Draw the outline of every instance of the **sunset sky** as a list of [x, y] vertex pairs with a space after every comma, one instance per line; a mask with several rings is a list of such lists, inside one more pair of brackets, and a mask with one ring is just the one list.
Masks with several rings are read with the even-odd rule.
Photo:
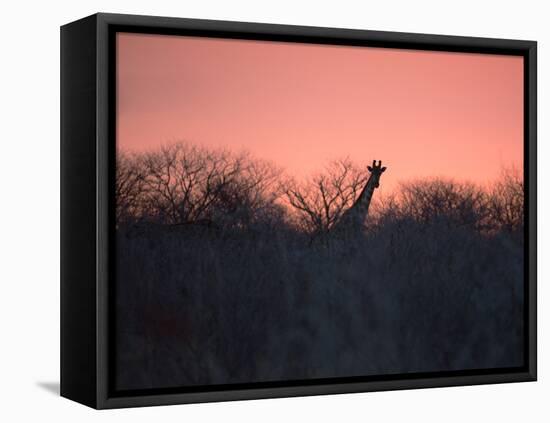
[[250, 151], [254, 156], [272, 161], [299, 178], [321, 169], [329, 160], [348, 156], [359, 163], [367, 163], [380, 159], [388, 168], [381, 181], [380, 191], [391, 192], [400, 180], [439, 176], [484, 183], [497, 178], [502, 167], [516, 166], [521, 169], [523, 160], [523, 61], [521, 57], [492, 55], [252, 41], [158, 35], [118, 34], [117, 46], [117, 146], [122, 149], [142, 151], [180, 140], [203, 145]]

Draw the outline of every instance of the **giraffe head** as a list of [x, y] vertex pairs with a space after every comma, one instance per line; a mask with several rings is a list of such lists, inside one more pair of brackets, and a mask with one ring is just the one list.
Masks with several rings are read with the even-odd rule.
[[376, 160], [373, 160], [372, 166], [367, 166], [367, 168], [371, 174], [371, 178], [375, 178], [373, 180], [375, 189], [379, 187], [379, 182], [381, 174], [386, 170], [386, 167], [382, 167], [382, 164], [380, 160], [378, 161], [378, 165], [376, 165]]

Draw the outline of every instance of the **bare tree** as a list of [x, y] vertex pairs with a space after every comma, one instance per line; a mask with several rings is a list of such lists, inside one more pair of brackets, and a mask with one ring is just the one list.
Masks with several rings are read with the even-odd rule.
[[327, 232], [338, 220], [344, 211], [354, 203], [369, 178], [369, 173], [366, 167], [362, 168], [354, 164], [349, 158], [332, 161], [323, 172], [314, 176], [300, 184], [291, 178], [284, 182], [281, 189], [288, 203], [294, 211], [299, 226], [304, 230], [312, 234]]
[[[141, 153], [118, 152], [116, 172], [116, 225], [143, 220], [164, 224], [213, 223], [226, 227], [242, 228], [257, 224], [280, 224], [292, 220], [301, 231], [314, 235], [328, 232], [344, 213], [357, 199], [369, 178], [367, 168], [354, 164], [349, 158], [332, 161], [323, 171], [303, 181], [282, 177], [281, 171], [270, 162], [256, 159], [245, 153], [234, 153], [227, 150], [200, 147], [184, 143], [175, 143], [151, 152]], [[524, 202], [524, 186], [522, 176], [512, 168], [504, 171], [501, 178], [490, 189], [483, 189], [473, 184], [438, 178], [404, 183], [394, 195], [385, 198], [379, 197], [373, 204], [370, 219], [382, 225], [388, 218], [408, 217], [421, 222], [445, 220], [454, 224], [471, 226], [480, 231], [493, 232], [504, 229], [511, 231], [523, 228]]]
[[436, 178], [432, 180], [415, 181], [401, 184], [401, 188], [397, 204], [401, 214], [422, 222], [428, 222], [437, 219], [444, 219], [459, 225], [468, 225], [483, 230], [487, 222], [488, 215], [487, 204], [487, 195], [482, 189], [471, 183]]
[[400, 217], [400, 205], [399, 196], [397, 192], [383, 195], [377, 195], [372, 201], [370, 206], [368, 219], [371, 224], [373, 223], [379, 225], [390, 219], [393, 220]]
[[489, 208], [492, 222], [496, 225], [495, 229], [502, 229], [510, 231], [523, 228], [524, 222], [524, 183], [521, 174], [516, 169], [511, 168], [503, 170], [501, 177], [493, 186], [490, 192], [489, 199]]
[[244, 209], [248, 214], [248, 220], [257, 214], [258, 210], [274, 201], [275, 183], [280, 172], [270, 163], [253, 159], [246, 153], [235, 154], [225, 150], [193, 146], [185, 143], [177, 143], [162, 147], [156, 151], [141, 154], [138, 161], [142, 177], [139, 199], [139, 212], [143, 219], [169, 224], [210, 223], [231, 217], [242, 216]]
[[116, 220], [117, 224], [136, 219], [140, 214], [141, 202], [144, 180], [144, 175], [143, 170], [140, 164], [139, 156], [121, 151], [117, 153], [115, 192], [116, 200]]
[[282, 172], [270, 162], [254, 159], [247, 154], [242, 154], [236, 157], [240, 163], [238, 176], [222, 186], [219, 191], [215, 200], [212, 205], [212, 212], [217, 222], [222, 222], [226, 225], [241, 227], [252, 224], [261, 223], [273, 223], [284, 219], [284, 209], [275, 203], [280, 195], [277, 183]]
[[155, 220], [165, 223], [175, 224], [195, 221], [206, 217], [206, 212], [224, 183], [228, 182], [238, 171], [239, 163], [232, 163], [228, 153], [224, 151], [213, 152], [185, 144], [179, 143], [162, 147], [157, 151], [144, 154], [143, 161], [145, 176], [145, 186], [143, 202], [146, 214]]

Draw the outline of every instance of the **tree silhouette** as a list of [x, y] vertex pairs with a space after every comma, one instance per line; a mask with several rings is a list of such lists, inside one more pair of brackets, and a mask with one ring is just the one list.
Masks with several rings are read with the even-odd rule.
[[429, 180], [414, 181], [401, 184], [398, 202], [401, 215], [412, 218], [423, 223], [428, 223], [436, 219], [445, 220], [455, 225], [472, 227], [480, 230], [484, 229], [488, 219], [487, 196], [482, 189], [471, 183], [465, 182], [458, 182], [448, 179], [437, 178]]
[[298, 183], [293, 179], [289, 179], [282, 184], [282, 190], [288, 203], [295, 212], [297, 224], [303, 230], [311, 234], [326, 233], [340, 217], [344, 211], [354, 203], [369, 178], [369, 173], [366, 167], [360, 167], [354, 164], [349, 158], [331, 161], [323, 172], [315, 175], [302, 183]]
[[523, 230], [524, 222], [524, 184], [523, 179], [518, 171], [512, 168], [508, 168], [503, 170], [501, 177], [492, 187], [488, 199], [488, 203], [491, 220], [496, 229], [503, 229], [508, 231]]
[[119, 152], [117, 159], [117, 221], [144, 221], [174, 225], [198, 223], [212, 223], [239, 217], [249, 222], [259, 217], [260, 213], [267, 214], [267, 209], [274, 204], [277, 197], [276, 184], [280, 171], [269, 162], [253, 159], [246, 153], [235, 154], [225, 150], [193, 146], [185, 143], [177, 143], [162, 147], [156, 151], [130, 155]]
[[318, 243], [309, 242], [317, 235], [327, 233], [358, 197], [369, 177], [368, 169], [345, 159], [332, 162], [320, 172], [302, 181], [287, 177], [272, 164], [246, 154], [179, 143], [144, 153], [119, 152], [117, 159], [116, 287], [117, 291], [117, 380], [129, 390], [148, 380], [154, 386], [225, 384], [272, 380], [337, 377], [347, 374], [388, 374], [400, 372], [449, 371], [464, 368], [518, 367], [523, 361], [523, 247], [523, 182], [519, 173], [506, 170], [496, 183], [484, 187], [470, 183], [439, 178], [405, 182], [390, 197], [377, 195], [368, 216], [368, 229], [352, 237], [326, 236]]
[[[366, 168], [358, 165], [348, 158], [332, 161], [321, 171], [302, 181], [284, 175], [282, 171], [270, 162], [252, 157], [247, 153], [235, 153], [227, 150], [201, 147], [185, 143], [174, 143], [149, 152], [139, 153], [118, 152], [116, 172], [116, 225], [135, 222], [147, 222], [167, 225], [204, 224], [241, 229], [263, 224], [284, 226], [291, 221], [299, 232], [314, 235], [327, 233], [349, 207], [355, 202], [370, 176]], [[436, 220], [459, 226], [469, 226], [483, 233], [495, 233], [501, 230], [513, 231], [523, 229], [524, 187], [521, 175], [515, 169], [504, 169], [500, 179], [486, 189], [471, 183], [439, 178], [409, 181], [401, 184], [398, 191], [387, 197], [375, 199], [369, 218], [372, 225], [379, 225], [390, 219], [412, 219], [421, 223], [428, 223]]]
[[116, 210], [116, 220], [117, 224], [133, 220], [141, 214], [143, 204], [141, 198], [144, 186], [144, 179], [145, 175], [143, 167], [141, 166], [139, 157], [134, 154], [118, 151], [117, 154], [116, 175], [115, 188]]

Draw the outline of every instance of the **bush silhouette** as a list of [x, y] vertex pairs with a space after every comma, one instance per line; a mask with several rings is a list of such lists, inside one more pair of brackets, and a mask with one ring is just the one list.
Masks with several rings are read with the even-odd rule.
[[[523, 238], [521, 234], [523, 211], [520, 179], [508, 172], [488, 190], [468, 183], [440, 179], [405, 182], [393, 198], [379, 199], [366, 223], [366, 230], [352, 239], [330, 238], [330, 226], [350, 203], [366, 178], [360, 167], [347, 160], [334, 162], [323, 172], [302, 183], [291, 180], [270, 163], [255, 160], [252, 156], [177, 144], [152, 153], [119, 156], [119, 201], [117, 205], [116, 259], [117, 341], [116, 370], [117, 388], [185, 386], [491, 368], [520, 366], [523, 362]], [[326, 243], [310, 243], [311, 235], [320, 232], [329, 233]], [[211, 225], [199, 224], [206, 219]]]

